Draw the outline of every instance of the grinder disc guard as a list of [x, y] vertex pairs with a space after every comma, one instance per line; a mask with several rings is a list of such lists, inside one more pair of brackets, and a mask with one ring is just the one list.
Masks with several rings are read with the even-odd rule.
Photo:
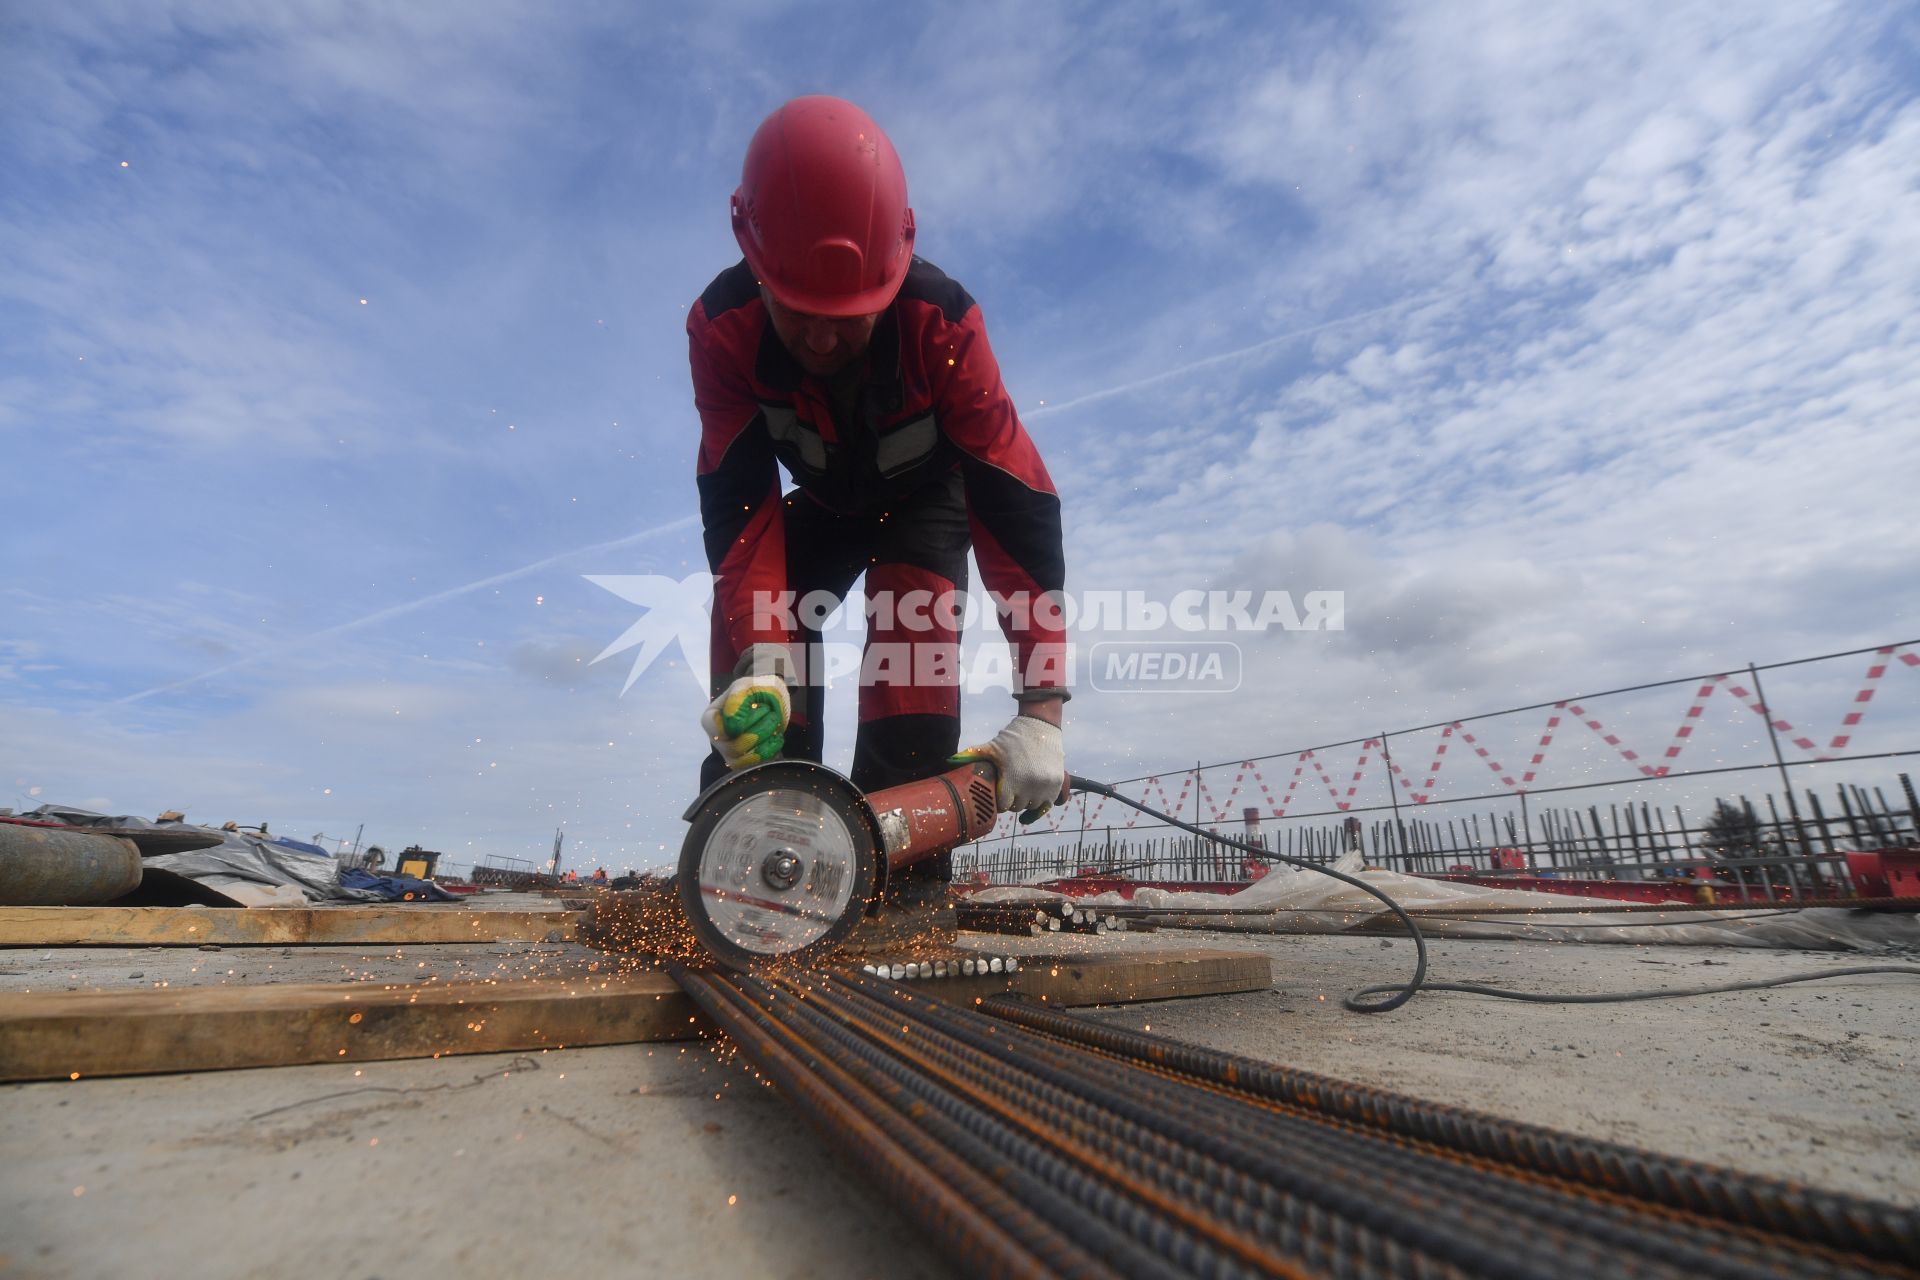
[[831, 949], [856, 926], [873, 892], [876, 872], [872, 831], [858, 792], [840, 775], [822, 766], [796, 761], [776, 761], [737, 772], [712, 786], [686, 814], [691, 823], [679, 862], [679, 895], [695, 935], [721, 963], [738, 968], [776, 959], [817, 954]]

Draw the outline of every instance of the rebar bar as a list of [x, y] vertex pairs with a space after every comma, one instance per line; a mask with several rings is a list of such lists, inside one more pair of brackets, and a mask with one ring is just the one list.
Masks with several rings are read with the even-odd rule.
[[[762, 1071], [969, 1274], [1338, 1276], [1341, 1280], [1588, 1276], [1715, 1277], [1725, 1280], [1917, 1274], [1914, 1211], [1681, 1161], [1189, 1046], [1005, 997], [971, 1007], [939, 1000], [876, 966], [862, 973], [742, 975], [681, 971], [676, 975], [695, 1001]], [[966, 973], [965, 961], [933, 962], [931, 972]]]

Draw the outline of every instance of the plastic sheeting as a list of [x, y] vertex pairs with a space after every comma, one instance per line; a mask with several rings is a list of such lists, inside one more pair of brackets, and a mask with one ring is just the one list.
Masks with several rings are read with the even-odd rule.
[[359, 868], [349, 868], [340, 872], [340, 882], [345, 889], [373, 891], [384, 901], [458, 901], [457, 897], [432, 882], [415, 877], [395, 875], [375, 875]]
[[[1348, 854], [1331, 865], [1381, 890], [1407, 910], [1437, 910], [1461, 914], [1415, 916], [1420, 929], [1429, 937], [1540, 940], [1557, 942], [1714, 945], [1811, 950], [1876, 950], [1889, 946], [1920, 946], [1920, 919], [1911, 914], [1835, 908], [1736, 906], [1714, 911], [1565, 911], [1579, 903], [1568, 896], [1502, 889], [1364, 869], [1358, 854]], [[1317, 872], [1276, 865], [1268, 875], [1231, 895], [1139, 888], [1130, 902], [1114, 892], [1071, 900], [1085, 906], [1151, 908], [1157, 925], [1264, 933], [1403, 933], [1401, 925], [1376, 899], [1349, 885]], [[978, 891], [969, 901], [984, 903], [1062, 898], [1059, 894], [1012, 886]]]
[[182, 823], [151, 821], [133, 816], [110, 816], [65, 806], [47, 805], [22, 816], [69, 823], [98, 830], [195, 830], [223, 838], [219, 846], [183, 852], [145, 857], [143, 867], [174, 872], [221, 893], [243, 906], [303, 906], [311, 902], [372, 902], [388, 900], [380, 891], [347, 888], [340, 883], [337, 862], [330, 856], [303, 843], [298, 847], [244, 831], [221, 831]]
[[331, 857], [312, 855], [246, 832], [224, 832], [223, 844], [212, 848], [146, 858], [146, 866], [172, 871], [213, 888], [247, 905], [303, 905], [308, 902], [385, 901], [385, 895], [374, 890], [350, 889], [341, 884], [337, 864]]

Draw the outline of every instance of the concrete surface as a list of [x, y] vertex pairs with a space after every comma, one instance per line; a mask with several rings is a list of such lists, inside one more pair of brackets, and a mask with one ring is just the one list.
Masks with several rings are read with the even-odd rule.
[[316, 1067], [7, 1087], [0, 1096], [0, 1277], [410, 1277], [639, 1276], [934, 1277], [949, 1274], [869, 1187], [851, 1177], [776, 1095], [698, 1044]]
[[[562, 1269], [571, 1276], [940, 1276], [943, 1263], [772, 1094], [711, 1047], [694, 1044], [9, 1086], [0, 1099], [0, 1280], [130, 1275], [398, 1277], [458, 1273], [481, 1280]], [[1434, 992], [1393, 1015], [1351, 1015], [1337, 1001], [1351, 988], [1405, 978], [1412, 948], [1378, 939], [1165, 933], [1070, 941], [1091, 950], [1209, 945], [1258, 947], [1274, 957], [1275, 987], [1264, 993], [1112, 1008], [1095, 1016], [1280, 1062], [1586, 1133], [1910, 1204], [1920, 1203], [1920, 1133], [1913, 1067], [1920, 1044], [1920, 980], [1879, 976], [1712, 998], [1613, 1006], [1538, 1006]], [[419, 981], [567, 972], [612, 960], [571, 944], [505, 944], [495, 947], [0, 951], [0, 989], [61, 990], [230, 981]], [[1601, 990], [1706, 984], [1873, 962], [1873, 957], [1680, 948], [1460, 942], [1433, 945], [1433, 976], [1544, 990]], [[1002, 952], [1061, 947], [1058, 935], [1045, 940], [977, 938], [975, 945]]]

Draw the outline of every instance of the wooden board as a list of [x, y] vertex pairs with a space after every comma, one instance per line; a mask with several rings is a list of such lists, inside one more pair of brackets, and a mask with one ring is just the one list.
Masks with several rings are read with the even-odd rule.
[[[132, 992], [0, 994], [0, 1081], [163, 1073], [329, 1062], [349, 1062], [687, 1039], [707, 1028], [689, 1000], [663, 973], [620, 977], [398, 986], [346, 984], [181, 988]], [[1023, 958], [1019, 974], [917, 981], [914, 988], [953, 1001], [1017, 990], [1063, 1006], [1261, 990], [1271, 983], [1265, 954], [1214, 950], [1181, 950], [1106, 957]]]
[[65, 946], [312, 945], [470, 943], [513, 941], [572, 941], [577, 935], [579, 914], [567, 911], [488, 911], [442, 907], [366, 906], [331, 909], [167, 907], [0, 907], [0, 947]]
[[549, 980], [395, 986], [332, 983], [247, 987], [225, 986], [120, 992], [0, 995], [0, 1081], [181, 1072], [331, 1062], [357, 1062], [684, 1038], [695, 1033], [692, 1004], [664, 974], [613, 979]]
[[[1270, 957], [1260, 952], [1207, 949], [1183, 949], [1125, 954], [1060, 957], [1018, 957], [1022, 968], [1015, 974], [917, 980], [908, 984], [946, 1000], [969, 1000], [1014, 990], [1054, 1004], [1069, 1006], [1135, 1002], [1267, 990], [1272, 984]], [[955, 957], [990, 954], [968, 951], [954, 953]]]

